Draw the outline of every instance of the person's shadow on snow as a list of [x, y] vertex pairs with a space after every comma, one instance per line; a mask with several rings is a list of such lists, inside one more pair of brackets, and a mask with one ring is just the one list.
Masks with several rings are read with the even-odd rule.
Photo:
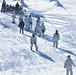
[[3, 23], [2, 21], [1, 24], [4, 28], [9, 28], [9, 26], [8, 25]]
[[36, 51], [35, 53], [44, 58], [50, 61], [55, 62], [50, 56], [48, 56], [45, 54], [39, 51]]
[[76, 54], [74, 52], [67, 50], [61, 49], [63, 48], [57, 48], [60, 50], [69, 54], [76, 56]]
[[50, 42], [53, 42], [52, 37], [48, 35], [44, 35], [44, 39]]

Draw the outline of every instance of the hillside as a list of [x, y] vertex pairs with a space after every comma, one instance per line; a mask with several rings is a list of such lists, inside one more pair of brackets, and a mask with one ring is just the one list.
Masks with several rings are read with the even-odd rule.
[[[25, 0], [25, 2], [28, 6], [26, 14], [30, 14], [31, 13], [33, 20], [33, 27], [35, 27], [35, 22], [36, 20], [35, 15], [37, 15], [41, 16], [41, 22], [42, 20], [45, 24], [46, 30], [44, 38], [36, 36], [37, 38], [38, 51], [32, 52], [30, 49], [30, 42], [31, 32], [24, 31], [24, 34], [21, 34], [19, 33], [18, 22], [19, 15], [16, 15], [16, 24], [12, 24], [12, 13], [7, 13], [9, 12], [1, 13], [0, 11], [0, 40], [1, 38], [0, 43], [0, 75], [51, 75], [49, 74], [56, 75], [65, 75], [66, 71], [64, 67], [64, 62], [67, 57], [67, 55], [71, 55], [72, 59], [73, 59], [75, 64], [76, 64], [76, 30], [76, 10], [75, 11], [76, 4], [75, 6], [76, 1], [74, 0], [70, 1], [64, 0], [59, 0], [59, 1], [62, 6], [57, 6], [56, 2], [49, 2], [49, 0], [42, 0], [35, 1], [37, 0]], [[59, 31], [60, 35], [60, 39], [58, 48], [56, 48], [52, 47], [53, 41], [52, 42], [52, 37], [56, 29]], [[76, 73], [76, 67], [73, 68], [74, 74], [72, 75], [75, 75]], [[12, 0], [9, 2], [11, 5], [12, 1]], [[33, 48], [34, 50], [36, 49], [34, 48]], [[8, 3], [8, 0], [7, 1]]]

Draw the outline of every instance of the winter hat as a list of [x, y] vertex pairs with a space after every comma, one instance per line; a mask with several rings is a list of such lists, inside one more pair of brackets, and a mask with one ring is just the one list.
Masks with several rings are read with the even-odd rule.
[[70, 58], [70, 55], [68, 55], [68, 58]]
[[58, 33], [58, 30], [56, 30], [56, 33]]

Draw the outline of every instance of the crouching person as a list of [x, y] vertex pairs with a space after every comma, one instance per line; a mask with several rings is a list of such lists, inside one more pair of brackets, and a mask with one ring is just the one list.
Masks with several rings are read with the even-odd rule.
[[22, 30], [22, 34], [24, 34], [23, 28], [24, 30], [24, 23], [22, 19], [19, 24], [20, 30], [20, 34]]
[[33, 44], [34, 44], [37, 52], [38, 48], [37, 45], [36, 41], [37, 43], [37, 39], [35, 35], [36, 34], [32, 34], [31, 39], [30, 37], [31, 47], [30, 45], [32, 52], [33, 50], [32, 51]]

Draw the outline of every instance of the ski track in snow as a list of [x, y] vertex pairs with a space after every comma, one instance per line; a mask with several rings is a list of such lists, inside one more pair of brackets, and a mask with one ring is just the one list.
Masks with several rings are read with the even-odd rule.
[[[11, 13], [0, 13], [1, 17], [0, 15], [0, 40], [1, 38], [0, 45], [0, 75], [33, 75], [51, 75], [49, 74], [56, 75], [65, 75], [64, 63], [65, 59], [66, 59], [68, 54], [70, 54], [72, 57], [75, 63], [76, 63], [76, 34], [75, 36], [76, 32], [75, 33], [76, 28], [75, 21], [76, 19], [73, 14], [69, 13], [68, 10], [70, 9], [67, 9], [67, 10], [60, 7], [58, 7], [52, 4], [54, 6], [49, 7], [50, 5], [48, 1], [45, 6], [43, 10], [42, 8], [44, 7], [40, 5], [40, 3], [39, 2], [40, 7], [38, 6], [38, 2], [35, 0], [34, 3], [32, 2], [31, 4], [26, 1], [30, 7], [31, 8], [27, 10], [27, 13], [33, 12], [39, 15], [42, 15], [41, 19], [45, 24], [46, 29], [45, 36], [43, 39], [41, 36], [41, 38], [37, 36], [37, 44], [39, 48], [39, 51], [32, 52], [30, 49], [30, 39], [31, 33], [26, 31], [22, 34], [19, 33], [19, 29], [17, 25], [18, 25], [18, 14], [16, 17], [16, 24], [13, 24], [11, 23], [12, 21]], [[59, 48], [53, 48], [52, 45], [53, 41], [52, 40], [52, 36], [56, 29], [58, 29], [61, 37], [59, 43]], [[74, 74], [72, 75], [75, 75], [76, 73], [76, 68], [73, 68]], [[33, 18], [34, 22], [36, 20], [34, 16]], [[33, 4], [35, 4], [35, 5], [37, 4], [36, 8]], [[45, 1], [44, 3], [41, 3], [44, 5]], [[43, 2], [45, 0], [41, 1]], [[37, 10], [40, 9], [39, 11]], [[30, 1], [32, 0], [28, 0]], [[57, 11], [58, 10], [60, 11]], [[56, 11], [58, 12], [55, 12]], [[35, 51], [35, 48], [34, 49]]]

